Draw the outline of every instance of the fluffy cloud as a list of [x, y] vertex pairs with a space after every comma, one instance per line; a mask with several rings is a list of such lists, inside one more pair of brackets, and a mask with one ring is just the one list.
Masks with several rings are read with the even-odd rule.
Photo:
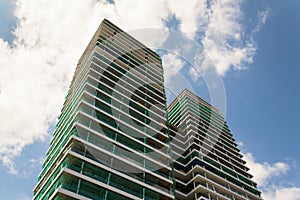
[[245, 159], [250, 169], [250, 173], [254, 174], [254, 179], [258, 184], [259, 186], [263, 187], [267, 185], [268, 185], [270, 179], [274, 177], [275, 176], [279, 176], [285, 174], [289, 169], [289, 165], [285, 163], [281, 162], [278, 162], [274, 164], [270, 164], [266, 162], [262, 163], [260, 163], [256, 162], [252, 154], [251, 153], [247, 153], [245, 156]]
[[213, 0], [210, 6], [208, 14], [209, 18], [209, 22], [206, 30], [204, 38], [202, 39], [203, 45], [208, 55], [215, 65], [216, 69], [219, 74], [223, 75], [232, 67], [235, 69], [243, 69], [247, 63], [252, 63], [253, 59], [256, 49], [252, 41], [251, 37], [248, 38], [244, 36], [243, 31], [243, 25], [240, 20], [243, 19], [243, 14], [240, 9], [242, 2], [241, 0], [233, 0], [235, 1], [227, 0], [218, 2]]
[[191, 38], [195, 38], [198, 31], [203, 31], [207, 25], [209, 19], [208, 18], [207, 11], [208, 13], [207, 6], [207, 1], [191, 0], [188, 2], [190, 3], [184, 3], [184, 6], [181, 0], [174, 0], [168, 2], [168, 6], [170, 10], [170, 11], [180, 22], [179, 26], [179, 30], [186, 35]]
[[[219, 74], [224, 74], [232, 65], [236, 69], [240, 69], [243, 63], [251, 63], [256, 48], [250, 41], [245, 45], [241, 44], [243, 29], [240, 18], [242, 14], [240, 10], [241, 1], [232, 0], [212, 1], [208, 6], [207, 1], [192, 0], [189, 4], [178, 0], [155, 0], [151, 1], [133, 0], [115, 0], [113, 4], [103, 0], [99, 1], [93, 0], [67, 0], [63, 1], [57, 0], [49, 1], [27, 0], [16, 0], [15, 15], [18, 23], [14, 32], [15, 38], [12, 45], [0, 38], [0, 118], [1, 122], [0, 135], [0, 159], [4, 165], [8, 167], [10, 173], [16, 174], [18, 173], [14, 167], [13, 158], [20, 155], [24, 147], [37, 141], [42, 141], [50, 135], [48, 132], [50, 124], [54, 123], [58, 115], [77, 62], [82, 52], [103, 18], [107, 18], [126, 30], [130, 30], [138, 28], [167, 28], [165, 23], [171, 16], [175, 16], [179, 22], [179, 30], [188, 36], [202, 42], [207, 53], [212, 59]], [[177, 67], [178, 62], [173, 62]]]
[[272, 187], [266, 190], [263, 194], [263, 198], [266, 200], [299, 200], [300, 198], [300, 188], [294, 187], [290, 187], [286, 188], [282, 187]]
[[254, 179], [258, 184], [259, 188], [263, 191], [262, 195], [263, 199], [268, 200], [284, 200], [288, 199], [293, 200], [300, 200], [300, 188], [292, 186], [286, 186], [284, 187], [278, 184], [274, 184], [274, 179], [279, 178], [283, 175], [287, 173], [290, 167], [287, 163], [279, 162], [272, 164], [266, 162], [260, 163], [255, 160], [254, 156], [250, 153], [246, 153], [244, 158], [248, 164], [246, 164], [250, 169], [250, 174], [254, 175]]
[[[1, 86], [0, 101], [0, 112], [1, 126], [0, 133], [1, 137], [0, 146], [0, 158], [3, 164], [8, 167], [10, 173], [16, 174], [12, 160], [15, 156], [19, 156], [23, 148], [27, 145], [37, 141], [42, 141], [49, 136], [48, 131], [50, 123], [55, 121], [60, 109], [75, 66], [80, 55], [97, 25], [93, 22], [85, 23], [89, 19], [94, 19], [94, 13], [82, 12], [82, 10], [92, 11], [95, 9], [91, 1], [80, 1], [66, 2], [58, 1], [52, 4], [45, 2], [46, 1], [17, 1], [15, 13], [18, 20], [18, 26], [15, 32], [16, 38], [12, 47], [2, 40], [0, 40], [0, 82]], [[72, 13], [76, 13], [76, 18]]]

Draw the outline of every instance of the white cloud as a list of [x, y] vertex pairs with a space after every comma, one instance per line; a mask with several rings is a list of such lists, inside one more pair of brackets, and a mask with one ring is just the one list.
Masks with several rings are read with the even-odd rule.
[[300, 198], [300, 188], [294, 187], [286, 187], [288, 188], [280, 187], [271, 187], [264, 192], [262, 196], [265, 200], [299, 200]]
[[172, 53], [168, 53], [162, 56], [163, 63], [164, 69], [165, 88], [166, 92], [167, 101], [172, 101], [183, 89], [187, 88], [191, 90], [192, 90], [192, 87], [190, 83], [182, 70], [185, 64], [188, 64], [181, 57], [180, 58], [177, 50], [176, 52]]
[[258, 12], [257, 16], [258, 20], [258, 22], [256, 26], [253, 30], [253, 33], [255, 33], [259, 32], [266, 23], [268, 17], [271, 10], [270, 7], [266, 6], [263, 10]]
[[115, 9], [122, 24], [124, 24], [124, 28], [128, 30], [134, 29], [145, 28], [161, 28], [165, 25], [163, 19], [167, 18], [170, 12], [167, 7], [169, 1], [153, 0], [150, 1], [146, 0], [115, 0]]
[[78, 59], [80, 55], [95, 29], [97, 25], [92, 21], [88, 23], [89, 19], [94, 19], [94, 15], [92, 11], [95, 9], [93, 1], [79, 1], [65, 2], [61, 1], [51, 2], [27, 0], [29, 1], [17, 1], [15, 13], [18, 19], [18, 26], [15, 31], [16, 37], [13, 48], [1, 40], [0, 43], [0, 80], [1, 85], [0, 104], [0, 115], [1, 125], [0, 134], [1, 138], [0, 143], [0, 158], [3, 164], [9, 168], [9, 173], [18, 174], [12, 161], [14, 157], [19, 156], [22, 150], [26, 145], [31, 144], [36, 141], [42, 141], [47, 137], [49, 137], [48, 130], [50, 122], [55, 121], [63, 102], [64, 97]]
[[175, 75], [179, 73], [179, 72], [182, 68], [184, 64], [184, 63], [179, 57], [172, 53], [168, 53], [162, 56], [162, 57], [164, 69], [164, 77], [166, 81], [165, 80], [165, 84], [170, 84], [170, 82], [171, 78], [175, 76]]
[[[103, 18], [107, 18], [126, 30], [131, 30], [137, 28], [166, 28], [165, 21], [171, 16], [175, 16], [180, 21], [179, 28], [186, 36], [197, 38], [197, 33], [201, 32], [205, 37], [201, 39], [208, 54], [215, 63], [219, 73], [223, 74], [228, 70], [230, 65], [235, 65], [237, 69], [241, 68], [241, 62], [252, 62], [253, 53], [255, 49], [251, 43], [243, 46], [235, 45], [231, 46], [230, 40], [238, 41], [243, 30], [239, 19], [241, 15], [240, 4], [234, 0], [220, 1], [213, 1], [209, 6], [205, 0], [200, 1], [194, 0], [188, 3], [177, 0], [154, 1], [130, 0], [116, 0], [114, 5], [104, 0], [100, 1], [92, 0], [67, 0], [63, 1], [57, 0], [49, 1], [27, 0], [16, 0], [16, 8], [15, 13], [18, 23], [17, 27], [14, 31], [16, 38], [11, 46], [0, 38], [0, 118], [1, 122], [0, 135], [0, 159], [4, 165], [8, 167], [10, 173], [17, 174], [13, 161], [14, 157], [19, 156], [25, 146], [38, 141], [43, 141], [51, 135], [47, 132], [50, 124], [54, 122], [61, 108], [63, 101], [77, 62], [100, 22]], [[183, 64], [174, 60], [176, 66]]]
[[205, 49], [209, 57], [213, 62], [215, 66], [217, 71], [220, 75], [224, 75], [231, 67], [238, 70], [245, 68], [246, 64], [252, 63], [253, 59], [256, 49], [251, 39], [244, 36], [244, 32], [243, 25], [241, 22], [243, 18], [243, 14], [240, 9], [242, 2], [241, 0], [223, 0], [219, 1], [212, 1], [209, 10], [209, 22], [206, 30], [205, 31], [205, 35], [202, 41]]
[[190, 3], [184, 3], [183, 4], [181, 0], [170, 0], [172, 1], [168, 1], [168, 6], [172, 15], [173, 13], [175, 17], [180, 21], [179, 30], [186, 35], [191, 38], [192, 38], [196, 37], [196, 33], [199, 31], [204, 31], [202, 30], [206, 25], [208, 20], [207, 15], [207, 1], [191, 0], [188, 2]]
[[294, 200], [300, 200], [300, 188], [293, 186], [281, 186], [279, 182], [273, 180], [280, 180], [281, 177], [287, 173], [290, 168], [290, 164], [279, 162], [272, 164], [266, 162], [260, 163], [255, 160], [254, 156], [250, 153], [245, 153], [244, 158], [247, 163], [246, 165], [250, 168], [249, 173], [253, 175], [253, 179], [257, 182], [258, 186], [262, 191], [262, 198], [265, 200], [287, 200], [285, 199]]
[[257, 182], [259, 186], [263, 187], [269, 184], [269, 180], [275, 176], [279, 176], [285, 174], [289, 169], [289, 165], [285, 163], [281, 162], [278, 162], [274, 164], [270, 164], [266, 162], [262, 163], [260, 163], [256, 162], [252, 154], [251, 153], [247, 153], [246, 155], [245, 153], [245, 159], [250, 169], [250, 173], [254, 175], [254, 180]]

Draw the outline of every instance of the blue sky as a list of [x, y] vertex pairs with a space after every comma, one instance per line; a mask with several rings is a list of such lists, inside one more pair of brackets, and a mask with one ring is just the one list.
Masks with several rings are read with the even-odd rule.
[[[226, 97], [226, 119], [248, 162], [253, 167], [266, 199], [300, 199], [300, 160], [299, 149], [300, 133], [298, 128], [300, 107], [300, 70], [299, 66], [300, 60], [300, 25], [300, 2], [296, 0], [278, 1], [255, 0], [249, 1], [238, 1], [238, 6], [231, 4], [213, 7], [209, 11], [220, 12], [225, 9], [236, 14], [238, 18], [224, 18], [224, 24], [229, 26], [228, 34], [209, 27], [216, 24], [212, 15], [204, 24], [195, 27], [191, 19], [196, 16], [200, 19], [207, 19], [205, 14], [201, 16], [197, 15], [197, 11], [187, 6], [182, 13], [180, 4], [170, 3], [168, 13], [155, 1], [145, 3], [150, 11], [143, 11], [144, 4], [131, 6], [132, 12], [126, 12], [130, 3], [125, 0], [116, 1], [115, 10], [113, 5], [100, 2], [94, 5], [92, 1], [88, 4], [78, 0], [68, 9], [77, 13], [80, 9], [89, 10], [93, 9], [93, 12], [80, 14], [75, 17], [62, 11], [69, 5], [53, 1], [53, 5], [37, 3], [32, 0], [25, 3], [17, 1], [17, 7], [9, 0], [0, 0], [0, 38], [4, 39], [0, 43], [0, 111], [8, 116], [12, 115], [15, 124], [20, 124], [20, 129], [7, 123], [0, 124], [0, 136], [4, 139], [0, 146], [1, 163], [0, 168], [0, 196], [4, 199], [31, 199], [33, 188], [37, 181], [37, 176], [41, 168], [41, 162], [49, 145], [53, 125], [58, 114], [79, 57], [100, 21], [105, 17], [127, 30], [139, 28], [147, 28], [143, 20], [151, 17], [156, 18], [148, 21], [150, 27], [170, 27], [202, 43], [210, 58], [214, 63], [220, 79], [224, 82]], [[173, 61], [164, 67], [171, 72], [178, 66], [177, 71], [183, 73], [184, 69], [179, 67], [185, 62], [180, 58], [176, 58], [164, 53], [163, 59]], [[192, 85], [203, 90], [198, 94], [209, 101], [209, 91], [201, 78]], [[18, 97], [24, 99], [24, 102], [35, 102], [34, 106], [39, 108], [29, 114], [20, 102], [14, 100]], [[17, 112], [26, 114], [20, 121], [12, 114], [14, 107], [9, 107], [14, 103], [18, 103]], [[69, 42], [72, 50], [62, 45], [69, 37], [73, 38]], [[41, 84], [41, 89], [31, 82], [31, 78]], [[158, 10], [156, 16], [151, 15], [151, 8]], [[61, 31], [66, 23], [71, 31]], [[43, 75], [41, 81], [37, 76], [46, 72], [50, 75]], [[27, 126], [33, 119], [37, 126]], [[141, 19], [134, 19], [134, 10]], [[78, 28], [79, 24], [86, 27], [85, 31]], [[30, 91], [30, 95], [21, 93], [25, 90]], [[25, 118], [26, 125], [24, 129], [21, 125]], [[235, 49], [240, 50], [238, 55], [233, 53]], [[15, 40], [15, 34], [23, 40]], [[58, 19], [62, 19], [58, 24], [53, 23]], [[230, 47], [222, 46], [226, 41]], [[49, 42], [45, 40], [44, 35], [47, 35]], [[49, 100], [52, 93], [54, 100]], [[49, 92], [44, 94], [45, 87]], [[92, 22], [87, 26], [87, 20]], [[7, 92], [11, 87], [13, 92]], [[71, 65], [62, 69], [66, 64]], [[18, 27], [16, 33], [12, 33]], [[205, 38], [205, 34], [211, 36]], [[21, 132], [26, 128], [27, 132]], [[104, 6], [106, 11], [101, 10]], [[17, 82], [18, 86], [12, 85]]]

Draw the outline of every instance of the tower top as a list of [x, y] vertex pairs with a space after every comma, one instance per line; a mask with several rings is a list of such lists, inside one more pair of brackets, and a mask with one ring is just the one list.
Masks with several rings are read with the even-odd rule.
[[177, 101], [185, 96], [189, 96], [189, 97], [194, 99], [201, 104], [207, 107], [221, 116], [224, 117], [222, 113], [216, 108], [209, 103], [198, 96], [186, 88], [185, 88], [173, 101], [168, 107], [167, 110], [169, 111], [171, 108]]
[[124, 37], [129, 40], [136, 46], [140, 49], [144, 49], [147, 53], [151, 55], [155, 58], [161, 62], [161, 59], [159, 55], [154, 51], [147, 47], [129, 34], [124, 31], [111, 22], [107, 19], [103, 19], [92, 38], [86, 48], [79, 60], [77, 65], [80, 65], [94, 48], [96, 46], [100, 36], [105, 37], [103, 33], [104, 31], [108, 29], [112, 29], [114, 31], [109, 35], [110, 34], [105, 34], [107, 38], [111, 38], [118, 34], [121, 34], [123, 38]]

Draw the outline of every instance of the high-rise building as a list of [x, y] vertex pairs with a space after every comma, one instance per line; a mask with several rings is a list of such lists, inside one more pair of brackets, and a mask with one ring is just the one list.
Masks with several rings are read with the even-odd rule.
[[108, 21], [104, 19], [79, 61], [62, 110], [39, 177], [39, 181], [34, 190], [34, 199], [109, 199], [113, 200], [128, 199], [173, 199], [170, 161], [168, 139], [165, 124], [166, 119], [165, 96], [163, 81], [163, 71], [160, 56]]
[[76, 69], [48, 150], [37, 185], [34, 189], [34, 200], [47, 199], [94, 199], [117, 200], [128, 199], [161, 200], [177, 199], [181, 200], [200, 199], [207, 199], [218, 200], [229, 199], [238, 200], [251, 199], [255, 200], [260, 199], [260, 193], [256, 188], [256, 184], [252, 181], [241, 155], [224, 119], [219, 111], [186, 89], [166, 109], [166, 102], [162, 62], [160, 56], [117, 27], [107, 20], [103, 20], [79, 61]]
[[176, 199], [182, 200], [203, 199], [221, 200], [225, 199], [240, 200], [247, 199], [256, 200], [261, 199], [260, 194], [256, 187], [256, 183], [251, 180], [252, 176], [246, 171], [250, 170], [245, 166], [245, 161], [243, 160], [236, 143], [221, 113], [215, 108], [188, 90], [183, 90], [168, 108], [168, 122], [174, 125], [176, 134], [170, 134], [172, 142], [172, 151], [174, 159], [174, 171], [176, 182], [175, 191]]

